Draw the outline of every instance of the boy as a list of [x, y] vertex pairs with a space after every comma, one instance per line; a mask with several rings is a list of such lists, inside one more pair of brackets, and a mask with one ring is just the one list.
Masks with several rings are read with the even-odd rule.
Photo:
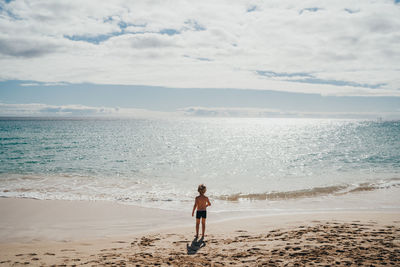
[[192, 216], [192, 218], [197, 207], [196, 218], [196, 236], [194, 237], [198, 238], [200, 220], [201, 218], [202, 228], [202, 238], [204, 238], [205, 230], [205, 223], [207, 215], [206, 208], [211, 205], [211, 204], [208, 198], [204, 195], [206, 191], [206, 186], [202, 184], [198, 186], [199, 197], [198, 195], [195, 199], [195, 202], [193, 207]]

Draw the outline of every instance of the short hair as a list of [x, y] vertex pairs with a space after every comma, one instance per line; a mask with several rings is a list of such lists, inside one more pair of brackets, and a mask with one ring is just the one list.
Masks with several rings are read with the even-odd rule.
[[198, 191], [200, 194], [204, 194], [206, 191], [206, 186], [204, 184], [200, 184], [198, 187]]

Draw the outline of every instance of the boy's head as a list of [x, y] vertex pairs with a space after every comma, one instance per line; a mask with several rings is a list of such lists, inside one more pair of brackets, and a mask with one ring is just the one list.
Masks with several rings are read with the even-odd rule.
[[201, 194], [205, 194], [206, 190], [206, 186], [204, 184], [200, 184], [198, 187], [198, 192]]

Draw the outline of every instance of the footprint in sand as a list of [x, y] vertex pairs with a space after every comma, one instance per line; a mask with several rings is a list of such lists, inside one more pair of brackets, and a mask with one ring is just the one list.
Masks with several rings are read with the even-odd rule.
[[47, 252], [45, 253], [43, 254], [45, 255], [52, 256], [56, 256], [55, 255], [54, 253]]

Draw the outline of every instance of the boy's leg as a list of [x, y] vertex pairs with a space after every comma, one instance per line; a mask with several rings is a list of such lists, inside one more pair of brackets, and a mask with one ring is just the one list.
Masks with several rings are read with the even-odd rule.
[[204, 237], [205, 231], [205, 226], [206, 218], [201, 218], [202, 220], [202, 237]]
[[199, 229], [200, 219], [197, 219], [196, 217], [196, 237], [198, 237], [199, 231]]

